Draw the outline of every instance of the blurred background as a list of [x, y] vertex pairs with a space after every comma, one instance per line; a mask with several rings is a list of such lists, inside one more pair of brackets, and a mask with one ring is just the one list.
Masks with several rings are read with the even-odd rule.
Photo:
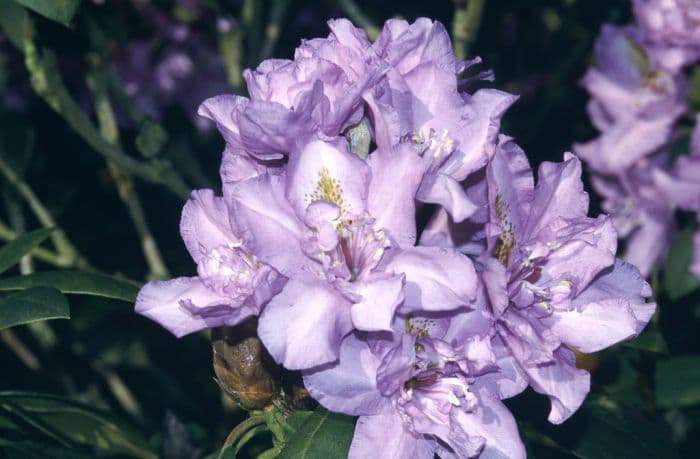
[[[82, 0], [74, 14], [57, 21], [29, 11], [31, 31], [22, 30], [14, 0], [0, 0], [0, 238], [4, 241], [44, 226], [57, 226], [66, 240], [54, 252], [39, 254], [2, 274], [6, 277], [37, 271], [61, 269], [100, 271], [127, 282], [194, 274], [195, 269], [178, 234], [180, 212], [189, 188], [219, 188], [218, 167], [224, 144], [215, 127], [196, 116], [197, 107], [205, 98], [222, 93], [246, 94], [240, 72], [267, 58], [291, 58], [301, 39], [328, 35], [327, 19], [347, 16], [374, 37], [386, 19], [431, 17], [451, 28], [455, 16], [469, 6], [464, 1], [196, 0]], [[134, 314], [131, 302], [91, 295], [76, 295], [67, 290], [72, 319], [33, 323], [0, 331], [0, 419], [0, 457], [49, 457], [12, 444], [39, 441], [59, 447], [62, 422], [79, 422], [54, 406], [56, 417], [35, 421], [30, 415], [49, 408], [22, 409], [20, 391], [70, 397], [121, 420], [123, 438], [92, 431], [83, 444], [104, 456], [164, 457], [169, 458], [204, 457], [216, 452], [230, 431], [244, 416], [224, 396], [212, 377], [210, 338], [204, 333], [176, 339], [156, 324]], [[688, 247], [679, 244], [653, 283], [662, 314], [637, 344], [619, 346], [595, 356], [582, 356], [580, 365], [592, 370], [594, 388], [585, 408], [563, 427], [547, 425], [548, 401], [529, 392], [509, 402], [532, 457], [694, 457], [700, 445], [700, 351], [697, 283], [687, 278]], [[573, 144], [595, 136], [584, 107], [589, 96], [577, 84], [591, 62], [592, 45], [603, 23], [625, 24], [631, 18], [628, 0], [487, 0], [461, 51], [483, 58], [482, 70], [493, 69], [496, 80], [486, 84], [521, 96], [504, 120], [502, 131], [515, 137], [534, 165], [544, 160], [560, 160]], [[41, 421], [59, 440], [29, 427]], [[591, 213], [599, 212], [594, 195]], [[131, 166], [131, 160], [149, 167]]]

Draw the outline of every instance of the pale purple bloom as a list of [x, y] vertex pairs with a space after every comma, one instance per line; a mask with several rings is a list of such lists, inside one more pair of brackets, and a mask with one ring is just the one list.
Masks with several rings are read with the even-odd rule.
[[641, 159], [654, 153], [669, 142], [673, 125], [686, 109], [684, 99], [689, 87], [684, 77], [653, 68], [637, 41], [638, 31], [631, 27], [619, 27], [604, 25], [595, 47], [596, 66], [589, 69], [581, 83], [593, 97], [587, 107], [592, 122], [601, 133], [599, 137], [587, 143], [574, 146], [576, 153], [598, 173], [615, 174], [622, 172]]
[[[262, 62], [255, 71], [247, 69], [244, 73], [250, 98], [231, 95], [218, 96], [204, 102], [200, 108], [200, 114], [215, 121], [227, 142], [235, 149], [241, 149], [259, 159], [265, 160], [282, 158], [295, 148], [298, 142], [303, 143], [318, 135], [330, 139], [340, 134], [348, 127], [359, 122], [364, 112], [362, 94], [378, 82], [386, 70], [386, 66], [371, 53], [354, 53], [355, 57], [361, 62], [362, 68], [355, 69], [343, 59], [346, 53], [340, 50], [348, 28], [365, 33], [359, 29], [355, 29], [347, 20], [329, 21], [331, 33], [328, 38], [305, 41], [295, 53], [295, 60], [270, 59]], [[305, 52], [310, 43], [316, 43], [318, 47], [332, 47], [334, 54]]]
[[473, 300], [476, 278], [471, 261], [457, 252], [437, 248], [415, 247], [415, 218], [414, 195], [422, 177], [422, 162], [410, 145], [377, 150], [365, 161], [348, 151], [345, 139], [338, 138], [331, 142], [316, 139], [292, 152], [287, 166], [280, 173], [269, 173], [239, 182], [229, 188], [228, 197], [243, 231], [245, 241], [258, 258], [291, 279], [282, 291], [270, 301], [260, 317], [259, 335], [274, 358], [288, 368], [295, 369], [314, 367], [337, 359], [341, 340], [354, 329], [368, 331], [389, 330], [396, 310], [448, 310], [469, 304]]
[[595, 352], [618, 342], [638, 335], [654, 313], [655, 304], [644, 301], [652, 292], [635, 266], [615, 259], [617, 236], [609, 219], [603, 216], [588, 218], [588, 196], [583, 190], [580, 161], [566, 153], [563, 163], [543, 163], [538, 170], [538, 183], [535, 187], [532, 172], [524, 152], [505, 138], [487, 169], [491, 220], [487, 226], [488, 253], [479, 258], [485, 268], [481, 274], [489, 295], [498, 333], [533, 389], [549, 396], [553, 406], [548, 419], [554, 423], [562, 423], [580, 406], [589, 390], [589, 374], [576, 368], [572, 348], [585, 353]]
[[442, 24], [421, 17], [411, 24], [402, 20], [388, 20], [374, 44], [369, 42], [363, 30], [354, 27], [348, 20], [329, 21], [332, 32], [328, 39], [315, 39], [302, 43], [295, 55], [297, 61], [310, 58], [327, 60], [343, 68], [346, 77], [359, 82], [373, 72], [379, 60], [384, 77], [366, 88], [362, 96], [371, 116], [374, 140], [379, 147], [389, 147], [408, 140], [420, 150], [426, 169], [417, 197], [420, 201], [438, 204], [444, 207], [456, 221], [462, 221], [476, 210], [474, 205], [465, 195], [460, 182], [485, 165], [494, 148], [502, 116], [517, 97], [499, 90], [483, 89], [470, 94], [458, 90], [458, 75], [472, 65], [481, 61], [477, 58], [469, 62], [456, 62], [448, 33]]
[[644, 276], [649, 275], [656, 264], [665, 257], [675, 231], [674, 200], [669, 196], [682, 190], [678, 184], [668, 184], [668, 170], [671, 163], [668, 146], [674, 139], [674, 125], [687, 108], [684, 100], [689, 87], [683, 74], [675, 74], [658, 66], [648, 55], [642, 39], [643, 33], [637, 26], [620, 27], [604, 25], [595, 47], [596, 65], [587, 72], [581, 82], [592, 96], [587, 108], [592, 122], [601, 132], [599, 137], [583, 144], [574, 145], [575, 152], [591, 167], [593, 188], [604, 198], [603, 209], [610, 214], [619, 238], [626, 241], [624, 258], [638, 267]]
[[677, 207], [687, 211], [700, 212], [700, 116], [696, 116], [696, 124], [691, 137], [689, 154], [676, 157], [672, 167], [654, 171], [653, 178], [657, 187], [668, 201]]
[[476, 205], [468, 199], [460, 182], [485, 165], [494, 150], [502, 116], [517, 97], [494, 89], [481, 89], [472, 94], [459, 92], [457, 76], [469, 66], [480, 61], [456, 62], [449, 35], [442, 24], [422, 18], [412, 24], [399, 20], [388, 20], [374, 46], [375, 50], [391, 66], [384, 84], [379, 86], [366, 98], [375, 121], [376, 141], [378, 145], [394, 143], [400, 138], [414, 143], [421, 153], [426, 166], [426, 173], [416, 196], [420, 201], [442, 205], [455, 221], [459, 222], [476, 212]]
[[483, 378], [488, 375], [497, 380], [500, 376], [496, 356], [490, 346], [492, 323], [481, 311], [461, 312], [456, 314], [426, 317], [415, 316], [397, 318], [392, 339], [370, 336], [364, 339], [352, 334], [343, 343], [337, 364], [305, 372], [304, 382], [311, 394], [322, 404], [332, 410], [359, 417], [349, 453], [349, 458], [366, 458], [385, 457], [388, 451], [396, 458], [410, 457], [431, 459], [436, 454], [441, 457], [525, 458], [525, 451], [512, 415], [494, 393], [498, 389], [493, 379]]
[[596, 174], [591, 177], [593, 187], [603, 199], [602, 208], [611, 217], [619, 238], [625, 241], [624, 259], [638, 268], [644, 277], [648, 276], [656, 264], [665, 258], [673, 237], [677, 230], [674, 217], [674, 207], [658, 186], [659, 181], [653, 178], [659, 174], [664, 174], [663, 169], [668, 161], [668, 155], [665, 153], [656, 157], [657, 165], [646, 159], [615, 176]]
[[673, 72], [678, 71], [684, 66], [700, 60], [700, 4], [695, 0], [633, 0], [635, 17], [643, 32], [643, 38], [650, 55], [657, 63]]
[[142, 288], [136, 300], [136, 312], [157, 322], [179, 337], [206, 328], [228, 325], [232, 326], [251, 316], [259, 314], [261, 307], [283, 287], [285, 279], [269, 266], [262, 263], [249, 251], [239, 236], [239, 231], [223, 199], [215, 196], [211, 190], [193, 191], [191, 198], [184, 207], [181, 222], [181, 235], [192, 258], [197, 264], [197, 277], [182, 277], [166, 281], [151, 281]]

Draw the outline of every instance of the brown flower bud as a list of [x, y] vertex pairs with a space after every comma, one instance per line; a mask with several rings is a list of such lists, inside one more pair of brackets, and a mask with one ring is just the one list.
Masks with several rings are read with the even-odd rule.
[[256, 335], [257, 320], [251, 319], [235, 327], [224, 327], [212, 329], [213, 353], [213, 364], [218, 384], [229, 395], [243, 408], [247, 410], [255, 410], [264, 408], [280, 395], [278, 384], [280, 368], [275, 364]]

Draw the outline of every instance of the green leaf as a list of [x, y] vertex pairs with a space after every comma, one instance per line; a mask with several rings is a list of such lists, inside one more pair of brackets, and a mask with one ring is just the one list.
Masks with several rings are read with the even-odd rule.
[[54, 229], [48, 228], [34, 231], [21, 235], [8, 243], [0, 247], [0, 273], [4, 272], [17, 263], [24, 256], [46, 239]]
[[607, 397], [596, 397], [588, 400], [577, 416], [586, 420], [578, 441], [571, 451], [578, 457], [584, 459], [615, 459], [619, 458], [652, 459], [673, 459], [678, 457], [671, 443], [667, 427], [662, 420], [649, 418], [639, 411], [619, 404]]
[[80, 4], [81, 0], [14, 0], [18, 3], [30, 9], [47, 18], [63, 24], [68, 25], [75, 14]]
[[[115, 416], [79, 402], [51, 395], [25, 392], [3, 391], [0, 394], [0, 406], [21, 407], [25, 422], [29, 416], [44, 429], [48, 428], [76, 446], [88, 447], [100, 453], [92, 456], [116, 455], [148, 459], [154, 459], [158, 457], [150, 450], [146, 439], [133, 427]], [[17, 423], [16, 428], [26, 430], [25, 424]], [[0, 418], [4, 414], [0, 410]]]
[[632, 341], [625, 343], [624, 346], [631, 348], [655, 353], [668, 354], [669, 352], [666, 341], [656, 325], [652, 322], [647, 325], [647, 327], [642, 334]]
[[288, 440], [282, 449], [279, 456], [280, 459], [290, 458], [299, 459], [318, 459], [334, 457], [347, 457], [355, 426], [355, 418], [330, 412], [320, 407], [310, 413], [295, 412], [288, 419], [288, 427], [295, 432], [290, 435]]
[[167, 134], [163, 127], [156, 123], [150, 120], [145, 120], [141, 125], [137, 136], [135, 140], [135, 144], [139, 152], [145, 157], [150, 158], [157, 156], [167, 141]]
[[661, 360], [657, 363], [655, 375], [655, 396], [657, 404], [662, 407], [667, 408], [685, 406], [700, 403], [700, 356], [680, 356]]
[[664, 269], [663, 286], [670, 299], [675, 301], [697, 289], [700, 288], [700, 282], [689, 271], [689, 265], [693, 256], [693, 248], [692, 239], [693, 233], [692, 228], [687, 228], [678, 235], [675, 239], [670, 250]]
[[68, 303], [66, 299], [61, 293], [54, 289], [42, 287], [37, 287], [3, 297], [0, 301], [0, 329], [8, 328], [14, 326], [43, 320], [54, 319], [70, 319]]
[[104, 297], [134, 303], [139, 288], [132, 283], [102, 274], [65, 270], [39, 272], [29, 275], [0, 279], [0, 291], [17, 290], [39, 287], [52, 287], [66, 294], [78, 294]]
[[20, 49], [23, 47], [25, 18], [27, 14], [26, 10], [12, 1], [8, 0], [0, 0], [0, 27], [11, 43], [16, 47]]

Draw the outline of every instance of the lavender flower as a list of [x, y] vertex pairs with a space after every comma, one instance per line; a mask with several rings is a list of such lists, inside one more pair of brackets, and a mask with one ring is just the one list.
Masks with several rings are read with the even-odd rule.
[[[179, 335], [209, 326], [231, 325], [258, 314], [258, 334], [273, 359], [289, 370], [301, 370], [306, 388], [317, 401], [332, 410], [359, 417], [349, 457], [375, 457], [389, 447], [395, 457], [525, 457], [514, 419], [501, 400], [522, 392], [528, 385], [552, 398], [551, 422], [561, 423], [579, 407], [589, 390], [589, 374], [576, 368], [572, 349], [591, 353], [639, 334], [656, 307], [644, 299], [652, 293], [634, 266], [616, 259], [617, 237], [610, 217], [587, 218], [588, 198], [582, 189], [580, 161], [568, 153], [562, 164], [546, 163], [540, 167], [537, 187], [525, 154], [508, 137], [498, 135], [501, 116], [516, 97], [490, 88], [465, 94], [457, 76], [480, 60], [457, 62], [444, 26], [421, 18], [414, 23], [388, 21], [375, 43], [346, 20], [330, 21], [330, 36], [303, 42], [292, 60], [269, 60], [244, 73], [251, 98], [225, 94], [206, 100], [198, 112], [216, 123], [226, 142], [221, 168], [224, 198], [216, 198], [211, 191], [196, 191], [183, 212], [182, 236], [199, 269], [197, 277], [150, 283], [140, 292], [136, 309]], [[643, 189], [614, 187], [625, 183], [617, 177], [641, 159], [650, 167], [658, 165], [660, 142], [635, 143], [614, 129], [656, 129], [666, 136], [684, 106], [678, 99], [683, 81], [668, 75], [651, 77], [640, 68], [630, 71], [622, 67], [590, 73], [590, 88], [599, 95], [594, 108], [608, 148], [630, 150], [607, 158], [595, 153], [601, 146], [587, 146], [603, 177], [613, 176], [611, 203], [622, 193], [638, 192], [646, 216], [656, 209], [653, 194]], [[416, 210], [423, 202], [439, 205], [417, 245]], [[630, 58], [630, 42], [611, 28], [617, 53]]]
[[687, 108], [683, 100], [688, 90], [688, 84], [682, 75], [675, 76], [663, 70], [653, 68], [636, 40], [639, 31], [631, 27], [617, 27], [606, 25], [602, 29], [595, 48], [596, 66], [588, 70], [581, 83], [593, 96], [587, 108], [592, 122], [601, 132], [600, 137], [585, 144], [576, 145], [575, 150], [596, 172], [606, 174], [617, 174], [663, 147], [670, 139], [672, 126]]
[[491, 322], [483, 312], [474, 311], [433, 317], [410, 316], [396, 321], [393, 340], [368, 338], [352, 335], [343, 342], [339, 362], [333, 365], [305, 373], [304, 383], [313, 396], [330, 409], [359, 417], [349, 454], [350, 458], [378, 457], [389, 448], [394, 457], [432, 458], [436, 454], [442, 457], [526, 457], [513, 416], [494, 394], [495, 384], [483, 375], [500, 378], [495, 356], [490, 345]]
[[505, 137], [488, 168], [487, 177], [489, 187], [490, 221], [487, 227], [488, 251], [479, 258], [484, 266], [482, 277], [489, 295], [499, 337], [517, 362], [518, 367], [535, 391], [548, 395], [552, 403], [549, 420], [554, 423], [562, 423], [580, 406], [589, 390], [589, 374], [575, 367], [573, 348], [585, 353], [595, 352], [618, 342], [638, 335], [654, 313], [655, 305], [644, 300], [652, 291], [634, 266], [615, 259], [616, 234], [609, 219], [603, 216], [594, 219], [587, 217], [588, 197], [583, 190], [580, 161], [566, 153], [563, 163], [543, 163], [538, 170], [539, 183], [535, 187], [529, 163], [523, 152]]
[[596, 66], [590, 69], [581, 81], [592, 97], [587, 108], [592, 122], [602, 132], [598, 138], [583, 144], [575, 144], [575, 152], [592, 167], [592, 186], [604, 198], [603, 209], [610, 213], [619, 237], [627, 242], [625, 259], [638, 267], [644, 276], [648, 276], [655, 264], [666, 255], [675, 230], [673, 202], [667, 198], [668, 193], [659, 193], [660, 174], [669, 168], [671, 160], [668, 144], [673, 140], [675, 123], [687, 109], [684, 99], [688, 90], [688, 83], [684, 76], [659, 67], [649, 58], [642, 39], [643, 32], [636, 26], [617, 27], [605, 25], [595, 47]]
[[633, 0], [634, 12], [636, 19], [643, 31], [645, 44], [652, 58], [661, 66], [673, 72], [677, 72], [684, 66], [700, 59], [700, 5], [694, 0]]
[[391, 65], [384, 87], [380, 86], [366, 98], [376, 123], [377, 144], [394, 143], [398, 137], [409, 139], [419, 148], [426, 166], [426, 173], [417, 195], [420, 201], [442, 205], [456, 222], [462, 221], [476, 211], [476, 206], [468, 199], [460, 182], [485, 165], [494, 150], [502, 116], [517, 97], [495, 89], [480, 89], [472, 95], [459, 92], [457, 76], [480, 59], [469, 62], [456, 62], [449, 35], [442, 24], [419, 18], [413, 25], [401, 20], [388, 20], [373, 48]]
[[401, 305], [402, 310], [449, 310], [468, 304], [473, 300], [476, 280], [472, 263], [465, 257], [455, 252], [425, 247], [412, 247], [415, 242], [415, 220], [414, 195], [422, 177], [422, 163], [414, 150], [408, 144], [394, 150], [377, 150], [366, 163], [348, 151], [346, 140], [339, 138], [331, 143], [318, 139], [291, 153], [289, 163], [281, 174], [267, 174], [240, 182], [232, 187], [230, 198], [245, 235], [246, 242], [261, 261], [269, 264], [290, 279], [282, 292], [271, 300], [260, 317], [259, 335], [274, 358], [289, 369], [309, 368], [336, 360], [341, 340], [354, 329], [368, 331], [390, 330], [395, 311]]
[[420, 151], [426, 170], [417, 196], [419, 200], [442, 205], [459, 222], [475, 211], [459, 183], [485, 165], [494, 148], [501, 117], [517, 97], [501, 91], [483, 88], [472, 95], [459, 92], [457, 75], [475, 62], [456, 62], [447, 32], [441, 24], [422, 18], [411, 24], [397, 20], [388, 21], [376, 42], [371, 44], [362, 30], [356, 28], [347, 20], [329, 21], [331, 32], [328, 38], [304, 41], [296, 52], [294, 61], [266, 60], [254, 71], [244, 72], [251, 99], [234, 96], [220, 96], [205, 102], [200, 109], [200, 114], [217, 122], [220, 130], [233, 150], [242, 150], [260, 160], [280, 159], [294, 149], [297, 142], [305, 142], [316, 134], [328, 139], [341, 134], [348, 135], [348, 130], [371, 118], [373, 140], [381, 148], [390, 148], [407, 141], [413, 142]]
[[239, 235], [239, 230], [222, 198], [216, 197], [211, 190], [193, 191], [191, 198], [184, 207], [181, 222], [181, 235], [192, 258], [197, 264], [197, 277], [182, 277], [167, 281], [151, 281], [142, 288], [136, 300], [136, 312], [157, 322], [179, 337], [206, 328], [228, 325], [232, 326], [251, 316], [259, 314], [261, 306], [280, 291], [286, 280], [269, 266], [262, 263], [248, 250]]

